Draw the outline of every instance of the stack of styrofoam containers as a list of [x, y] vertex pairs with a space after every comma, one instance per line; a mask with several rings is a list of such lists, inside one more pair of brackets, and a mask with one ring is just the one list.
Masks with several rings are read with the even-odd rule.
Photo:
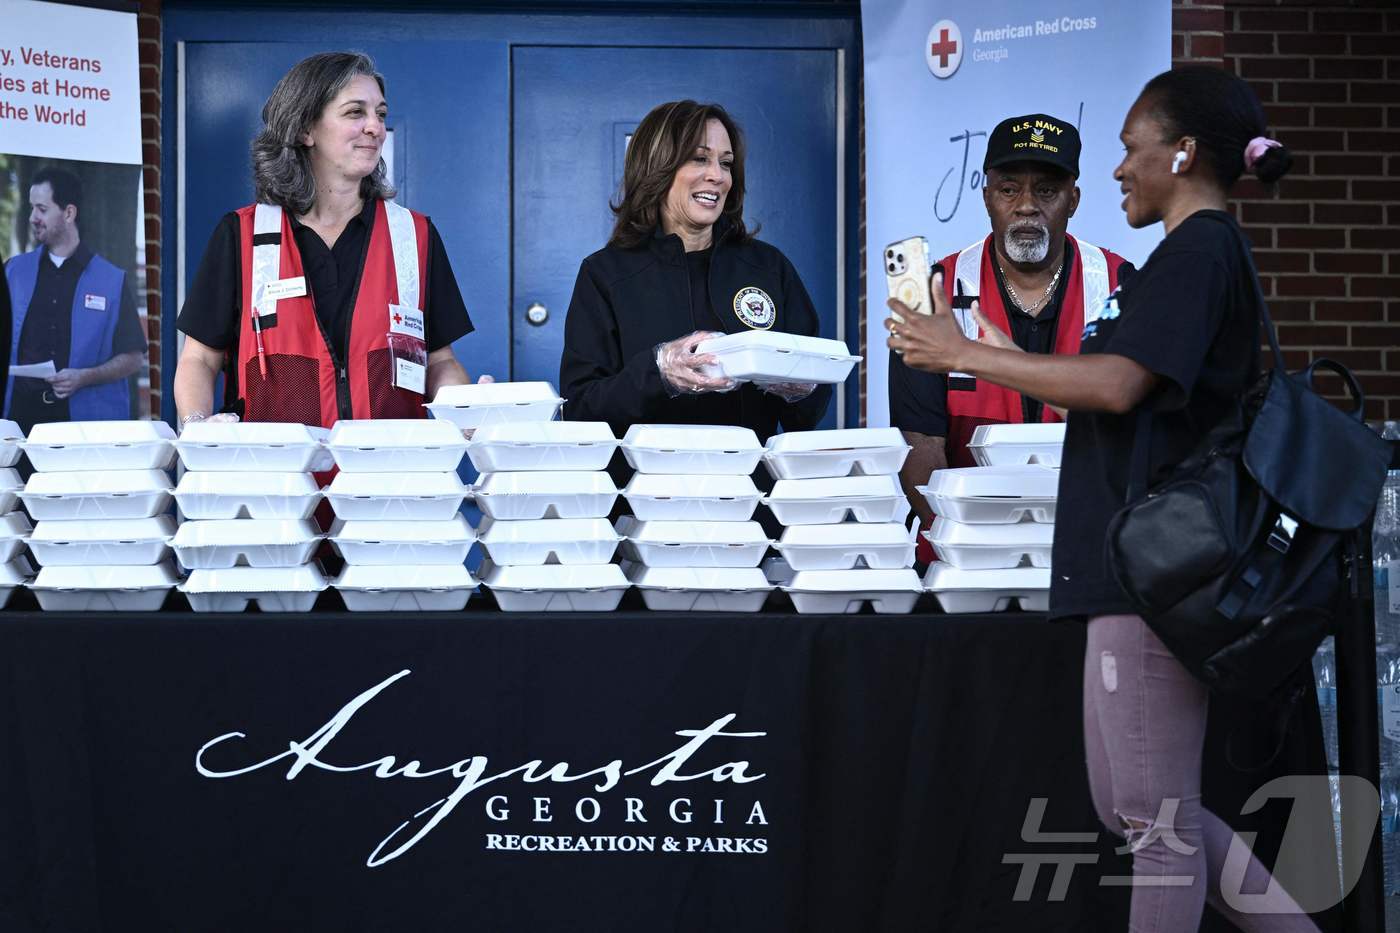
[[906, 613], [912, 610], [923, 589], [913, 567], [915, 545], [904, 523], [910, 508], [897, 477], [910, 448], [897, 428], [868, 428], [785, 433], [769, 439], [763, 461], [776, 482], [765, 503], [785, 529], [776, 547], [793, 573], [784, 587], [799, 613], [854, 613], [868, 603], [877, 613]]
[[330, 532], [333, 545], [346, 560], [346, 566], [334, 583], [350, 610], [397, 611], [461, 611], [477, 585], [464, 564], [476, 534], [459, 511], [469, 492], [455, 472], [468, 446], [460, 430], [449, 421], [425, 419], [339, 421], [332, 429], [327, 444], [340, 471], [325, 491], [338, 518]]
[[29, 519], [19, 507], [19, 494], [25, 486], [15, 466], [22, 455], [23, 432], [13, 420], [0, 420], [0, 607], [5, 606], [16, 588], [29, 582], [33, 574], [33, 568], [24, 556], [25, 545], [32, 529]]
[[240, 612], [253, 600], [263, 612], [309, 611], [328, 583], [313, 557], [323, 534], [312, 517], [323, 495], [313, 473], [331, 468], [325, 429], [290, 423], [196, 423], [188, 425], [175, 443], [184, 471], [174, 492], [183, 519], [173, 541], [178, 560], [191, 573], [180, 588], [197, 612]]
[[503, 611], [609, 611], [616, 608], [628, 586], [620, 568], [611, 562], [620, 540], [607, 518], [619, 492], [605, 470], [619, 443], [609, 426], [604, 422], [499, 421], [476, 428], [468, 449], [468, 457], [480, 474], [471, 491], [483, 515], [479, 537], [487, 558], [480, 569], [481, 577]]
[[22, 446], [35, 471], [19, 496], [36, 524], [29, 538], [29, 547], [41, 569], [30, 586], [43, 609], [65, 611], [113, 610], [157, 611], [179, 579], [167, 556], [176, 524], [169, 514], [172, 484], [168, 470], [174, 461], [174, 431], [162, 421], [109, 421], [105, 422], [60, 422], [36, 425]]
[[637, 471], [623, 491], [633, 514], [618, 518], [617, 531], [627, 539], [622, 543], [627, 578], [641, 591], [645, 605], [654, 610], [759, 611], [773, 588], [759, 566], [773, 541], [752, 517], [761, 496], [750, 475], [764, 452], [753, 430], [740, 427], [696, 425], [634, 425], [625, 436], [622, 449], [629, 464]]
[[946, 612], [989, 612], [1007, 609], [1014, 603], [1024, 610], [1044, 611], [1048, 608], [1051, 544], [1053, 538], [1063, 424], [984, 425], [976, 429], [968, 446], [979, 466], [935, 471], [927, 486], [918, 487], [938, 517], [926, 535], [940, 559], [929, 566], [924, 582]]

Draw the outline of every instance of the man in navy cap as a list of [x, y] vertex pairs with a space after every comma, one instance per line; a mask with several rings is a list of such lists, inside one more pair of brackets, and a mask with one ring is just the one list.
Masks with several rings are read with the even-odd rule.
[[[1126, 262], [1121, 256], [1068, 235], [1066, 229], [1079, 204], [1078, 174], [1081, 143], [1077, 129], [1066, 121], [1044, 114], [1031, 114], [1002, 120], [990, 134], [983, 168], [986, 179], [983, 195], [991, 226], [989, 236], [950, 255], [933, 267], [968, 337], [1035, 353], [1077, 353], [1084, 325], [1095, 318], [1113, 289]], [[892, 425], [901, 429], [913, 448], [900, 475], [906, 491], [925, 529], [934, 517], [925, 499], [913, 490], [938, 469], [974, 465], [967, 444], [978, 425], [1060, 421], [1063, 414], [1030, 397], [959, 374], [933, 374], [911, 369], [892, 351], [889, 366], [889, 400]], [[926, 563], [934, 558], [926, 540], [920, 538], [919, 560]], [[980, 310], [970, 308], [976, 298]]]

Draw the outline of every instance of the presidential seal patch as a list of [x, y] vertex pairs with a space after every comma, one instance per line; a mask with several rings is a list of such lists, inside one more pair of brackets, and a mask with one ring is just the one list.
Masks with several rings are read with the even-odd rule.
[[761, 289], [753, 286], [747, 286], [739, 290], [734, 296], [733, 307], [736, 314], [745, 325], [754, 329], [770, 329], [774, 324], [776, 312], [774, 303], [768, 294]]

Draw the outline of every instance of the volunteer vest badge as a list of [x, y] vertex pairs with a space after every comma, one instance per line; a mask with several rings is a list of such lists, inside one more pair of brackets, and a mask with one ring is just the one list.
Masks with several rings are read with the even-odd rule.
[[769, 329], [774, 324], [776, 311], [774, 303], [770, 296], [760, 288], [749, 286], [740, 289], [735, 295], [733, 302], [733, 308], [737, 316], [746, 326], [756, 329]]

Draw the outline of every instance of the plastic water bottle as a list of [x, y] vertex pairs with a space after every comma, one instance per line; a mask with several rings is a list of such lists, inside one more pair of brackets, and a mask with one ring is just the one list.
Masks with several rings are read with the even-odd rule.
[[1329, 771], [1336, 772], [1339, 767], [1336, 670], [1335, 665], [1334, 639], [1330, 636], [1319, 645], [1313, 659], [1313, 664], [1325, 752]]
[[[1372, 541], [1378, 691], [1380, 695], [1381, 745], [1381, 826], [1384, 886], [1387, 895], [1400, 895], [1400, 470], [1388, 471], [1374, 518]], [[1382, 438], [1400, 442], [1400, 423], [1389, 421], [1383, 425]]]

